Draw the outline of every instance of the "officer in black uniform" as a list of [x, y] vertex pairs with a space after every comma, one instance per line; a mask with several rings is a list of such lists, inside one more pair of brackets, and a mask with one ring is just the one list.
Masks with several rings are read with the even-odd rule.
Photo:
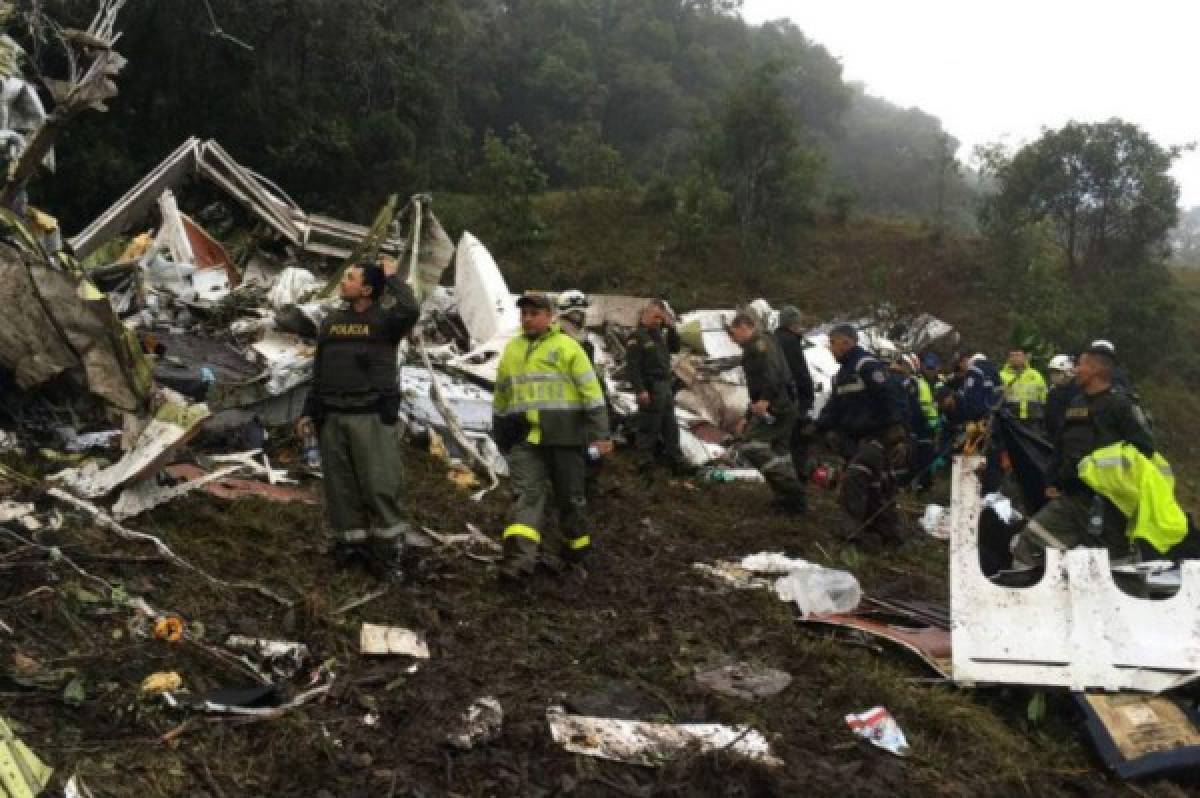
[[1048, 503], [1040, 509], [1021, 531], [1013, 548], [1014, 560], [1018, 565], [1031, 566], [1042, 564], [1046, 548], [1069, 549], [1078, 546], [1106, 547], [1115, 558], [1130, 554], [1130, 543], [1125, 533], [1126, 519], [1114, 505], [1096, 494], [1078, 477], [1079, 462], [1095, 450], [1119, 442], [1132, 443], [1145, 457], [1151, 457], [1155, 449], [1154, 439], [1144, 414], [1128, 395], [1113, 383], [1115, 364], [1111, 349], [1094, 345], [1081, 356], [1075, 376], [1078, 391], [1070, 398], [1062, 425], [1056, 437], [1052, 473], [1053, 483], [1047, 490]]
[[[781, 307], [775, 336], [792, 378], [792, 394], [797, 406], [797, 420], [792, 429], [789, 445], [794, 472], [803, 489], [807, 479], [807, 461], [814, 428], [810, 417], [815, 397], [815, 391], [805, 352], [805, 342], [801, 313], [795, 306]], [[802, 492], [794, 504], [800, 512], [806, 508], [806, 498]]]
[[652, 300], [643, 310], [637, 330], [626, 342], [627, 375], [637, 399], [639, 409], [637, 417], [636, 446], [642, 458], [644, 467], [651, 467], [660, 453], [675, 472], [686, 471], [686, 466], [680, 446], [679, 428], [675, 413], [672, 379], [671, 355], [680, 352], [680, 340], [676, 327], [663, 300]]
[[[314, 364], [314, 378], [298, 428], [302, 436], [317, 428], [324, 481], [326, 509], [335, 539], [334, 551], [340, 562], [358, 556], [384, 567], [390, 578], [400, 578], [398, 563], [408, 528], [399, 440], [395, 424], [399, 408], [397, 345], [413, 328], [419, 316], [419, 306], [411, 289], [396, 274], [398, 264], [387, 258], [382, 264], [362, 263], [346, 268], [339, 287], [343, 306], [329, 314], [320, 327]], [[369, 545], [381, 556], [367, 557]]]
[[817, 430], [825, 435], [831, 447], [850, 459], [840, 491], [840, 502], [852, 518], [866, 526], [862, 531], [872, 532], [884, 540], [898, 540], [900, 536], [899, 520], [894, 504], [898, 485], [891, 465], [907, 447], [908, 435], [900, 409], [906, 401], [903, 395], [899, 395], [884, 363], [857, 344], [858, 332], [852, 325], [839, 325], [830, 332], [830, 348], [841, 367], [834, 381], [832, 397], [823, 409], [817, 423]]

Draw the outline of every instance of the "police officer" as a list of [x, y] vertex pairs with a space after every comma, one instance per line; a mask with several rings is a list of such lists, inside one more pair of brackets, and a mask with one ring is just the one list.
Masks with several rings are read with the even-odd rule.
[[747, 460], [762, 472], [775, 494], [777, 506], [786, 512], [802, 513], [806, 510], [803, 486], [797, 478], [790, 449], [793, 429], [798, 419], [798, 409], [793, 394], [793, 378], [784, 355], [774, 337], [759, 331], [756, 317], [740, 311], [733, 319], [729, 328], [730, 337], [743, 349], [743, 366], [750, 402], [741, 433], [744, 444], [741, 449]]
[[930, 423], [928, 410], [933, 408], [932, 392], [925, 381], [920, 369], [920, 362], [915, 354], [909, 353], [899, 356], [903, 378], [903, 389], [907, 399], [908, 420], [906, 425], [910, 431], [913, 447], [909, 461], [911, 468], [908, 479], [900, 484], [911, 484], [919, 490], [929, 489], [931, 482], [931, 468], [934, 456], [934, 428]]
[[1065, 420], [1066, 410], [1071, 399], [1078, 390], [1074, 382], [1074, 364], [1072, 358], [1065, 354], [1057, 354], [1049, 361], [1048, 368], [1050, 386], [1047, 395], [1044, 425], [1047, 440], [1052, 443], [1056, 441]]
[[928, 352], [920, 358], [915, 376], [918, 393], [918, 400], [928, 433], [928, 447], [918, 440], [918, 471], [916, 486], [918, 491], [928, 490], [932, 485], [937, 465], [938, 451], [941, 439], [942, 421], [936, 398], [944, 386], [939, 373], [940, 361], [936, 353]]
[[555, 307], [548, 297], [537, 293], [524, 295], [517, 301], [523, 333], [508, 343], [499, 362], [493, 401], [495, 438], [507, 457], [515, 498], [511, 522], [503, 531], [504, 553], [500, 576], [515, 580], [530, 575], [536, 568], [545, 529], [546, 506], [553, 494], [559, 511], [560, 553], [567, 563], [577, 563], [590, 551], [591, 539], [586, 512], [585, 463], [589, 447], [600, 457], [611, 451], [604, 397], [597, 377], [583, 349], [554, 322]]
[[1071, 398], [1056, 442], [1052, 484], [1047, 490], [1048, 503], [1034, 515], [1018, 535], [1013, 551], [1015, 563], [1032, 567], [1042, 563], [1046, 548], [1068, 549], [1080, 546], [1106, 547], [1114, 557], [1129, 556], [1131, 544], [1125, 534], [1126, 520], [1119, 510], [1087, 487], [1079, 478], [1078, 469], [1081, 460], [1098, 449], [1120, 442], [1130, 443], [1147, 458], [1154, 455], [1154, 441], [1144, 416], [1128, 395], [1115, 389], [1112, 382], [1115, 362], [1110, 349], [1092, 346], [1082, 355], [1076, 368], [1075, 379], [1080, 391]]
[[[783, 355], [792, 378], [792, 394], [797, 406], [797, 421], [793, 426], [789, 445], [794, 472], [802, 488], [807, 480], [807, 461], [814, 428], [810, 418], [815, 396], [814, 384], [809, 370], [805, 353], [805, 342], [801, 313], [796, 307], [790, 305], [780, 308], [778, 326], [775, 332], [776, 341]], [[804, 511], [806, 500], [802, 492], [794, 502], [798, 511]]]
[[955, 393], [953, 406], [956, 420], [961, 424], [987, 421], [1003, 398], [1003, 388], [999, 374], [994, 365], [981, 352], [973, 355], [960, 357], [958, 362], [961, 375], [959, 386]]
[[823, 409], [817, 422], [818, 431], [825, 434], [831, 448], [851, 458], [839, 495], [845, 510], [868, 531], [885, 540], [897, 540], [901, 535], [894, 503], [897, 487], [891, 464], [906, 445], [908, 434], [900, 414], [903, 398], [897, 396], [885, 364], [859, 346], [857, 329], [849, 324], [836, 326], [830, 333], [829, 348], [841, 366], [834, 380], [833, 395]]
[[[1129, 372], [1123, 367], [1118, 362], [1113, 371], [1112, 380], [1112, 386], [1115, 391], [1130, 396], [1135, 404], [1139, 402], [1140, 398]], [[1089, 349], [1106, 351], [1116, 361], [1115, 343], [1107, 339], [1099, 339], [1094, 341], [1089, 345]]]
[[1004, 399], [1002, 380], [994, 365], [981, 352], [968, 356], [962, 355], [957, 359], [959, 376], [950, 404], [956, 429], [961, 430], [975, 429], [980, 434], [986, 436], [986, 469], [980, 484], [983, 494], [999, 491], [1004, 476], [1002, 462], [1003, 445], [998, 436], [989, 434], [992, 415]]
[[626, 342], [627, 375], [635, 393], [639, 409], [637, 416], [636, 445], [645, 467], [653, 466], [659, 451], [674, 471], [681, 472], [687, 469], [680, 446], [679, 426], [676, 419], [672, 383], [671, 355], [680, 352], [680, 340], [675, 324], [663, 300], [653, 300], [643, 308], [637, 330]]
[[893, 353], [887, 367], [889, 392], [897, 403], [897, 414], [905, 429], [906, 435], [904, 445], [895, 447], [891, 451], [891, 468], [898, 487], [906, 487], [913, 477], [913, 462], [918, 426], [914, 421], [923, 424], [923, 419], [914, 419], [920, 414], [919, 401], [919, 394], [916, 384], [910, 380], [910, 369], [903, 353], [897, 351]]
[[1023, 349], [1015, 348], [1008, 353], [1008, 360], [999, 374], [1004, 392], [1004, 404], [1015, 418], [1040, 432], [1043, 428], [1044, 411], [1048, 388], [1045, 380], [1039, 372], [1029, 366], [1027, 353]]
[[[399, 408], [397, 346], [419, 319], [419, 306], [411, 290], [397, 275], [397, 263], [385, 258], [381, 265], [363, 262], [346, 268], [339, 286], [343, 306], [329, 314], [320, 326], [314, 363], [314, 378], [297, 431], [304, 437], [318, 430], [327, 513], [335, 538], [334, 552], [341, 563], [357, 557], [387, 568], [390, 577], [400, 579], [399, 562], [407, 529], [401, 458], [395, 424]], [[369, 544], [381, 556], [367, 557]]]

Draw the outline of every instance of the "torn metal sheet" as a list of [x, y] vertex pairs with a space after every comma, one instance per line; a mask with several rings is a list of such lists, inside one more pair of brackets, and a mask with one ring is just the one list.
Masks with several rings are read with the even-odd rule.
[[984, 576], [980, 567], [978, 526], [982, 508], [978, 472], [984, 466], [981, 456], [956, 457], [953, 470], [951, 569], [953, 675], [956, 682], [971, 684], [1020, 684], [1065, 687], [1075, 690], [1132, 690], [1156, 693], [1186, 684], [1200, 677], [1200, 561], [1183, 561], [1181, 587], [1174, 597], [1162, 600], [1138, 599], [1123, 592], [1112, 580], [1107, 549], [1047, 550], [1044, 576], [1038, 584], [1021, 588], [998, 586]]
[[738, 422], [742, 420], [749, 402], [749, 396], [741, 367], [713, 372], [701, 359], [693, 356], [676, 358], [672, 371], [688, 389], [675, 395], [676, 405], [693, 413], [728, 433], [735, 434]]
[[[490, 433], [492, 428], [492, 393], [475, 384], [439, 371], [437, 377], [447, 403], [464, 430], [471, 432]], [[402, 369], [399, 382], [402, 402], [401, 410], [411, 420], [426, 426], [441, 427], [446, 424], [432, 397], [433, 371], [421, 367], [407, 366]]]
[[308, 383], [299, 385], [277, 396], [269, 395], [264, 379], [242, 387], [238, 390], [226, 392], [216, 400], [210, 392], [209, 403], [213, 410], [213, 415], [205, 424], [205, 430], [212, 432], [223, 432], [243, 426], [248, 423], [257, 422], [269, 427], [289, 425], [299, 418], [303, 410], [310, 387]]
[[410, 629], [364, 623], [360, 630], [360, 652], [369, 655], [404, 655], [419, 659], [430, 659], [430, 650], [422, 635]]
[[28, 390], [66, 372], [77, 373], [88, 391], [120, 409], [132, 412], [140, 408], [151, 387], [150, 370], [133, 335], [122, 325], [108, 301], [90, 282], [53, 267], [49, 262], [20, 252], [8, 245], [0, 245], [0, 305], [6, 309], [5, 323], [0, 326], [0, 364], [12, 372], [20, 388]]
[[312, 378], [315, 353], [315, 347], [295, 335], [278, 332], [270, 332], [251, 346], [251, 350], [258, 356], [267, 369], [266, 387], [269, 394], [275, 396], [283, 394], [302, 384], [310, 382]]
[[398, 256], [400, 263], [408, 265], [408, 282], [419, 303], [438, 286], [445, 271], [450, 265], [455, 255], [455, 245], [432, 210], [432, 197], [428, 195], [415, 195], [410, 198], [408, 205], [399, 215], [409, 217], [409, 233]]
[[112, 448], [119, 444], [123, 432], [117, 429], [100, 431], [91, 433], [79, 434], [69, 427], [61, 427], [56, 430], [63, 442], [65, 450], [69, 452], [82, 452], [92, 449], [101, 449]]
[[[260, 498], [270, 501], [286, 503], [297, 502], [308, 504], [318, 504], [319, 500], [310, 490], [254, 480], [228, 477], [221, 477], [216, 479], [205, 480], [203, 484], [195, 486], [218, 499], [233, 501], [249, 498]], [[209, 475], [203, 469], [190, 464], [182, 463], [166, 467], [165, 471], [173, 477], [181, 480], [194, 481]]]
[[708, 443], [693, 433], [690, 428], [680, 423], [679, 441], [685, 462], [692, 467], [699, 468], [724, 457], [727, 451], [724, 447], [716, 444]]
[[31, 503], [22, 503], [9, 500], [0, 502], [0, 523], [6, 523], [14, 521], [19, 521], [34, 514], [36, 510], [35, 506]]
[[210, 414], [206, 405], [170, 401], [163, 405], [139, 436], [131, 449], [116, 464], [102, 469], [93, 462], [86, 463], [79, 468], [67, 469], [52, 477], [83, 497], [91, 499], [106, 495], [127, 482], [144, 477], [161, 468], [174, 451], [188, 441], [198, 430], [201, 424]]
[[822, 409], [832, 396], [834, 380], [841, 367], [828, 347], [828, 338], [819, 339], [807, 339], [813, 345], [806, 347], [805, 354], [806, 360], [814, 388], [814, 403], [810, 416], [814, 418], [818, 417]]
[[589, 304], [586, 313], [585, 326], [597, 328], [609, 325], [631, 329], [638, 326], [643, 311], [651, 300], [649, 298], [609, 294], [588, 294]]
[[126, 520], [199, 489], [211, 482], [223, 479], [241, 470], [242, 466], [230, 466], [210, 474], [204, 473], [190, 480], [171, 485], [159, 485], [156, 474], [134, 483], [124, 490], [112, 508], [112, 515], [118, 521]]
[[489, 485], [472, 495], [472, 501], [478, 501], [499, 485], [499, 478], [487, 453], [477, 448], [475, 444], [466, 434], [449, 404], [443, 391], [440, 380], [433, 368], [423, 341], [418, 339], [418, 349], [425, 367], [431, 378], [430, 395], [434, 404], [442, 418], [446, 428], [457, 445], [467, 454], [469, 458], [480, 466], [489, 478]]
[[226, 639], [225, 647], [251, 656], [262, 666], [270, 669], [277, 678], [290, 679], [310, 660], [311, 656], [308, 646], [298, 642], [268, 640], [240, 635], [231, 635]]
[[1074, 693], [1076, 703], [1084, 713], [1087, 733], [1104, 762], [1118, 777], [1128, 780], [1151, 778], [1165, 778], [1175, 775], [1194, 774], [1200, 765], [1200, 714], [1193, 708], [1168, 696], [1149, 696], [1125, 693], [1116, 695]]
[[854, 612], [841, 614], [813, 614], [802, 619], [803, 623], [835, 629], [851, 630], [890, 642], [912, 652], [941, 677], [949, 678], [952, 671], [952, 639], [949, 625], [929, 616], [908, 611], [904, 608], [893, 604], [879, 602], [868, 597], [864, 599], [863, 606]]
[[[161, 223], [153, 244], [142, 257], [141, 262], [148, 286], [166, 291], [186, 302], [215, 302], [228, 295], [238, 281], [238, 275], [223, 248], [179, 211], [174, 194], [166, 189], [158, 200]], [[165, 258], [159, 253], [164, 253], [170, 257]]]
[[513, 297], [495, 261], [484, 245], [468, 232], [463, 233], [455, 257], [455, 293], [458, 303], [458, 311], [470, 335], [473, 344], [477, 346], [502, 338], [506, 340], [516, 335], [520, 329], [520, 317]]
[[[145, 222], [164, 190], [182, 186], [190, 177], [202, 177], [214, 184], [278, 234], [303, 252], [341, 259], [347, 258], [367, 233], [366, 227], [315, 214], [308, 214], [271, 181], [235, 161], [217, 142], [193, 137], [188, 139], [83, 230], [69, 240], [72, 249], [81, 260], [110, 240]], [[382, 252], [398, 258], [405, 251], [406, 241], [393, 236], [384, 242]]]
[[608, 760], [649, 767], [657, 767], [688, 750], [707, 752], [723, 751], [740, 755], [768, 766], [780, 766], [784, 762], [774, 756], [766, 739], [760, 732], [747, 727], [734, 727], [717, 724], [667, 724], [566, 714], [560, 707], [551, 707], [546, 716], [554, 741], [570, 752]]
[[683, 343], [693, 352], [717, 359], [732, 358], [741, 358], [741, 347], [729, 337], [727, 330], [728, 325], [736, 314], [735, 310], [700, 310], [684, 314], [680, 317], [678, 330]]

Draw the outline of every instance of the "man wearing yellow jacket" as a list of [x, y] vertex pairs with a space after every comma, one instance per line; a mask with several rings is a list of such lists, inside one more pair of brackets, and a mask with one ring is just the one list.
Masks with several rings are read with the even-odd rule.
[[1116, 506], [1127, 520], [1126, 536], [1141, 548], [1152, 548], [1154, 556], [1166, 556], [1187, 537], [1188, 519], [1174, 496], [1175, 479], [1170, 464], [1156, 451], [1148, 458], [1130, 443], [1117, 443], [1097, 450], [1080, 462], [1078, 469], [1080, 479], [1090, 488]]
[[1007, 364], [999, 373], [1004, 387], [1004, 403], [1014, 417], [1023, 422], [1038, 426], [1042, 425], [1048, 390], [1045, 380], [1040, 373], [1029, 366], [1027, 353], [1019, 348], [1009, 352]]
[[586, 457], [606, 455], [611, 451], [607, 414], [602, 388], [585, 352], [576, 341], [553, 323], [555, 307], [543, 294], [525, 294], [518, 302], [523, 333], [508, 344], [499, 363], [493, 402], [495, 436], [502, 451], [506, 453], [516, 499], [511, 522], [504, 531], [504, 556], [500, 574], [514, 580], [534, 572], [545, 529], [546, 505], [553, 493], [558, 508], [562, 557], [568, 562], [577, 562], [590, 550], [591, 540], [586, 513]]

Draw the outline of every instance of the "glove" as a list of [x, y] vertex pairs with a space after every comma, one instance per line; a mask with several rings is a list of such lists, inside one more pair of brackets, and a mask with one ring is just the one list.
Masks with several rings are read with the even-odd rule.
[[501, 453], [507, 453], [515, 446], [525, 440], [530, 431], [530, 425], [527, 419], [522, 415], [508, 415], [493, 418], [493, 436]]

